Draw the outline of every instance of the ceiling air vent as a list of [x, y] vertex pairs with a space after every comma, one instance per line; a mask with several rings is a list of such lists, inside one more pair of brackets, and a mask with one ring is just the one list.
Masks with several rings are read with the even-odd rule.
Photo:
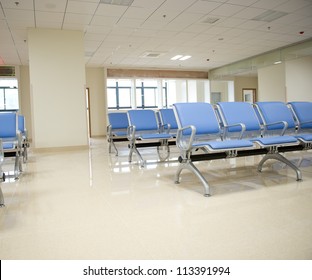
[[15, 76], [15, 67], [13, 66], [0, 66], [0, 76]]
[[158, 58], [164, 54], [164, 52], [158, 52], [146, 51], [148, 52], [145, 52], [139, 57], [144, 58]]
[[117, 5], [122, 6], [131, 6], [131, 4], [132, 4], [134, 0], [100, 0], [100, 3], [105, 4]]
[[263, 13], [253, 18], [252, 20], [259, 21], [271, 22], [288, 14], [280, 11], [268, 10]]

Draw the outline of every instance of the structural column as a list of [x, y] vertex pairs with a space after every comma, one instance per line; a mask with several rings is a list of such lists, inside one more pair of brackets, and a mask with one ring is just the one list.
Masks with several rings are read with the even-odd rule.
[[88, 145], [85, 87], [85, 66], [84, 57], [83, 34], [81, 31], [74, 31], [47, 29], [29, 29], [28, 34], [29, 62], [30, 76], [30, 84], [32, 119], [32, 134], [33, 144], [35, 148], [67, 147], [71, 146], [84, 146]]

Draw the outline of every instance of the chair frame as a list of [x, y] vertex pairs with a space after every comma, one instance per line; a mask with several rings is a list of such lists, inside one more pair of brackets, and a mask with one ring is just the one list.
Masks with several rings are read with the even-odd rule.
[[[264, 156], [258, 165], [258, 171], [261, 172], [266, 161], [271, 159], [279, 161], [285, 164], [294, 170], [296, 174], [297, 181], [302, 180], [302, 174], [299, 168], [286, 158], [280, 153], [280, 148], [285, 147], [291, 147], [295, 150], [301, 149], [299, 143], [295, 137], [283, 135], [288, 128], [288, 123], [282, 120], [278, 120], [274, 122], [269, 123], [264, 113], [261, 108], [261, 102], [259, 103], [252, 104], [244, 102], [219, 102], [216, 106], [226, 129], [229, 123], [230, 114], [226, 110], [230, 107], [232, 111], [235, 106], [241, 108], [245, 107], [250, 113], [240, 124], [244, 125], [244, 121], [252, 122], [252, 129], [245, 126], [245, 131], [240, 137], [245, 138], [244, 134], [252, 132], [253, 137], [248, 136], [247, 139], [257, 144], [264, 152]], [[270, 128], [276, 127], [277, 125], [278, 129], [273, 131], [279, 135], [270, 135]], [[262, 102], [269, 104], [275, 104], [281, 105], [279, 102]], [[257, 119], [261, 116], [261, 120]], [[234, 111], [240, 110], [238, 108]], [[264, 141], [269, 140], [271, 141]]]
[[132, 163], [132, 157], [135, 153], [139, 159], [139, 163], [141, 167], [145, 167], [146, 163], [138, 149], [141, 148], [152, 147], [156, 147], [158, 156], [160, 161], [164, 161], [168, 159], [170, 155], [170, 147], [169, 140], [174, 137], [168, 133], [161, 132], [158, 121], [157, 116], [155, 111], [148, 109], [134, 109], [128, 111], [129, 126], [127, 131], [127, 135], [129, 142], [129, 152], [128, 161]]
[[[17, 112], [2, 112], [4, 113], [0, 113], [0, 117], [1, 119], [2, 115], [6, 114], [11, 117], [11, 115], [15, 117], [15, 122], [14, 127], [10, 128], [8, 133], [7, 135], [5, 128], [4, 134], [0, 134], [0, 138], [2, 139], [2, 143], [3, 153], [4, 158], [9, 157], [13, 157], [15, 158], [14, 169], [14, 179], [18, 179], [23, 170], [22, 165], [22, 137], [21, 133], [18, 129], [18, 116]], [[12, 132], [14, 129], [15, 133]]]
[[[109, 112], [108, 115], [108, 120], [109, 124], [107, 127], [107, 139], [109, 143], [109, 153], [113, 152], [112, 151], [112, 146], [115, 151], [116, 155], [117, 157], [119, 153], [117, 148], [115, 144], [115, 142], [121, 142], [128, 141], [127, 135], [127, 131], [129, 124], [128, 119], [127, 112]], [[120, 119], [112, 118], [112, 116], [122, 116]], [[126, 123], [124, 117], [126, 117], [127, 122]]]
[[[180, 150], [179, 163], [178, 169], [175, 174], [174, 181], [176, 184], [180, 184], [180, 176], [182, 171], [186, 169], [192, 172], [202, 183], [204, 190], [204, 196], [208, 197], [211, 196], [209, 183], [194, 164], [195, 161], [214, 160], [212, 159], [231, 158], [239, 156], [241, 155], [239, 153], [250, 149], [254, 150], [254, 146], [252, 142], [248, 140], [223, 140], [223, 131], [219, 124], [219, 119], [218, 119], [214, 108], [208, 103], [176, 103], [173, 107], [179, 127], [176, 140], [177, 146]], [[196, 112], [199, 120], [203, 120], [206, 116], [205, 113], [201, 114], [202, 110], [196, 110], [196, 104], [203, 104], [197, 106], [204, 106], [201, 108], [209, 110], [210, 117], [205, 121], [207, 121], [201, 129], [201, 132], [197, 131], [196, 125], [192, 125], [189, 120], [182, 120], [181, 115], [185, 112]], [[204, 151], [203, 153], [194, 155], [193, 153], [198, 150]], [[210, 122], [215, 128], [214, 130], [210, 130]], [[218, 148], [218, 144], [222, 144], [222, 147]]]

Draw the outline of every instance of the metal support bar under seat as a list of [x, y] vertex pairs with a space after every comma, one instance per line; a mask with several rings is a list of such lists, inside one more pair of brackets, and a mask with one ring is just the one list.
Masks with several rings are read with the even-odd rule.
[[297, 179], [295, 180], [300, 181], [302, 180], [302, 174], [300, 169], [295, 165], [279, 153], [269, 153], [265, 155], [259, 163], [258, 166], [258, 171], [261, 173], [264, 162], [265, 162], [270, 159], [273, 159], [284, 163], [291, 168], [296, 172]]
[[208, 183], [201, 173], [200, 172], [192, 162], [191, 160], [182, 160], [181, 162], [179, 158], [180, 164], [176, 173], [175, 176], [174, 182], [177, 184], [181, 183], [180, 182], [180, 175], [183, 169], [187, 169], [193, 173], [199, 178], [203, 185], [204, 189], [204, 196], [207, 197], [211, 196], [210, 192], [210, 188]]

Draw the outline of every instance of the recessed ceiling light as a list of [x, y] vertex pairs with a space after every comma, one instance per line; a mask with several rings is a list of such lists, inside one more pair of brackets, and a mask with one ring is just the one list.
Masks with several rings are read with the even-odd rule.
[[185, 55], [187, 56], [184, 56], [178, 60], [186, 60], [192, 57], [189, 55]]
[[173, 57], [172, 56], [171, 60], [183, 60], [181, 61], [186, 60], [192, 57], [189, 55], [184, 55], [186, 56], [181, 55], [177, 55]]
[[173, 57], [172, 56], [171, 60], [177, 60], [183, 57], [183, 55], [177, 55]]

